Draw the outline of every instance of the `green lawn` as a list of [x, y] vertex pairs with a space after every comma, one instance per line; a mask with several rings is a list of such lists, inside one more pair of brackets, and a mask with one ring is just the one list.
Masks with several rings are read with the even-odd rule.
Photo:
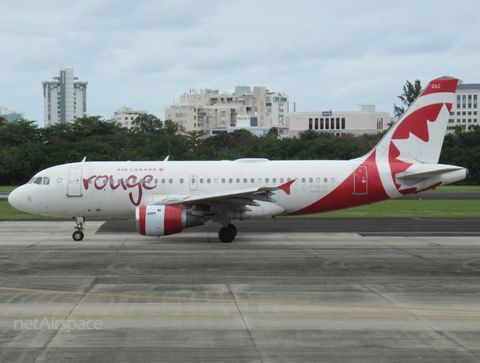
[[429, 191], [427, 191], [431, 193], [438, 192], [455, 192], [480, 191], [480, 186], [467, 186], [447, 185], [449, 186], [443, 186]]
[[53, 217], [41, 216], [33, 214], [26, 213], [18, 210], [14, 208], [9, 204], [7, 200], [0, 200], [0, 220], [43, 220], [60, 219], [71, 220], [71, 217]]
[[[369, 205], [333, 212], [311, 215], [296, 217], [294, 218], [396, 218], [400, 218], [404, 217], [411, 218], [480, 218], [480, 200], [391, 200]], [[69, 217], [61, 218], [44, 217], [19, 211], [10, 206], [6, 200], [0, 200], [0, 220], [21, 220], [44, 219], [64, 219], [69, 220]]]
[[314, 217], [319, 218], [480, 218], [480, 200], [390, 200], [382, 202], [333, 212], [297, 217], [302, 218]]

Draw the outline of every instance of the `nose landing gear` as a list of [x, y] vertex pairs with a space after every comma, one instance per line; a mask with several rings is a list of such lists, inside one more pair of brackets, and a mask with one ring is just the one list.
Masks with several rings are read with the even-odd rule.
[[76, 222], [77, 225], [74, 228], [77, 230], [73, 232], [72, 237], [74, 241], [79, 241], [83, 240], [84, 236], [83, 229], [84, 231], [85, 217], [78, 216], [76, 217], [72, 217]]

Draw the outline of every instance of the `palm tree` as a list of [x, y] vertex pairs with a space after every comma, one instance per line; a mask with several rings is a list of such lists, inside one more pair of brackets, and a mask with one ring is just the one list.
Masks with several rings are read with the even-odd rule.
[[405, 112], [405, 106], [408, 108], [415, 100], [421, 93], [423, 91], [420, 80], [416, 79], [413, 85], [408, 79], [403, 87], [403, 91], [402, 95], [398, 96], [398, 97], [402, 102], [404, 106], [397, 106], [394, 102], [394, 116], [398, 118]]

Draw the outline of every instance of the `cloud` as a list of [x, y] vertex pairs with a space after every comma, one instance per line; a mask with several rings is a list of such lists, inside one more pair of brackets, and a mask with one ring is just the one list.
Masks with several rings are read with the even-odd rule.
[[123, 104], [147, 110], [163, 118], [164, 107], [190, 88], [211, 88], [231, 91], [235, 85], [265, 86], [271, 90], [285, 92], [304, 110], [334, 109], [355, 110], [360, 103], [376, 104], [381, 111], [390, 111], [406, 80], [420, 79], [424, 84], [431, 79], [448, 73], [470, 83], [479, 82], [479, 57], [480, 5], [477, 1], [467, 0], [454, 9], [447, 0], [388, 2], [378, 0], [326, 2], [322, 1], [250, 0], [237, 1], [221, 0], [203, 1], [185, 0], [163, 1], [93, 1], [67, 2], [56, 0], [37, 2], [19, 0], [0, 5], [1, 16], [2, 48], [6, 55], [0, 59], [0, 99], [3, 106], [27, 112], [26, 117], [43, 121], [43, 99], [41, 82], [56, 76], [60, 67], [75, 67], [75, 75], [88, 82], [88, 112], [108, 117]]

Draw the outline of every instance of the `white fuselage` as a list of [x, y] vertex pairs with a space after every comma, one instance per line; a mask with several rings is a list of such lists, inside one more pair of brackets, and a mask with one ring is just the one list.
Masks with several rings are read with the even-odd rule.
[[[74, 215], [111, 217], [133, 215], [137, 206], [151, 203], [169, 198], [182, 198], [220, 192], [283, 184], [292, 179], [296, 180], [291, 186], [291, 195], [280, 192], [274, 193], [275, 204], [281, 206], [287, 214], [297, 211], [311, 204], [331, 192], [346, 178], [352, 174], [357, 163], [346, 161], [269, 161], [261, 159], [247, 159], [235, 161], [206, 161], [184, 162], [165, 161], [153, 162], [91, 162], [67, 164], [46, 169], [35, 176], [32, 180], [12, 193], [19, 193], [20, 199], [10, 197], [16, 208], [33, 213], [56, 216], [70, 216]], [[35, 178], [48, 178], [48, 183], [35, 184]]]
[[[66, 164], [46, 169], [39, 173], [28, 183], [12, 192], [9, 201], [18, 209], [37, 214], [56, 216], [112, 217], [133, 215], [137, 206], [158, 203], [167, 200], [187, 200], [192, 197], [265, 187], [274, 187], [295, 179], [288, 194], [280, 190], [273, 194], [274, 202], [259, 202], [260, 206], [249, 206], [250, 212], [242, 215], [241, 218], [255, 217], [266, 215], [309, 214], [356, 206], [401, 196], [395, 187], [386, 188], [381, 181], [391, 177], [388, 163], [367, 163], [364, 158], [347, 161], [269, 161], [265, 159], [242, 159], [234, 161], [197, 161], [87, 162]], [[423, 179], [421, 187], [426, 188], [443, 178], [437, 174], [435, 179]], [[464, 168], [458, 168], [458, 177], [448, 179], [448, 183], [465, 178]], [[210, 203], [213, 210], [222, 210], [222, 200]], [[422, 164], [422, 170], [429, 166], [441, 168], [439, 164]], [[324, 204], [319, 201], [330, 195], [329, 202]], [[364, 174], [356, 175], [361, 168], [365, 169]], [[240, 218], [230, 214], [228, 218]]]

